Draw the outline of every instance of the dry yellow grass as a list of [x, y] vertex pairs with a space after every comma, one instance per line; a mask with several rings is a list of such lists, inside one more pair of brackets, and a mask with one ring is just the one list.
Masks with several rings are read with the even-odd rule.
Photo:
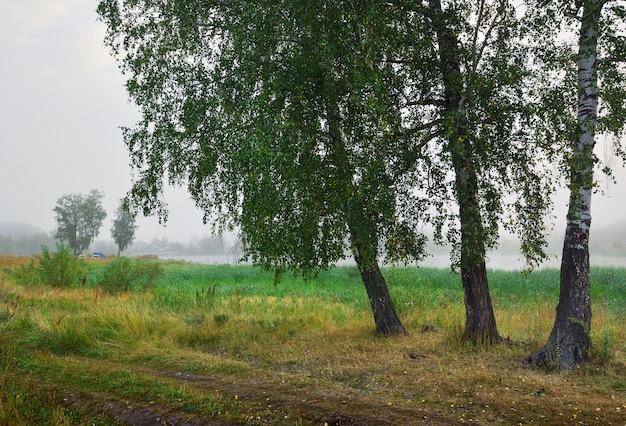
[[18, 266], [23, 264], [27, 264], [33, 258], [30, 256], [22, 256], [4, 255], [0, 255], [0, 269], [7, 269], [11, 270]]
[[[137, 408], [158, 399], [164, 410], [210, 420], [215, 417], [226, 424], [425, 424], [429, 425], [462, 424], [622, 425], [626, 416], [626, 322], [600, 303], [594, 304], [593, 335], [596, 345], [590, 362], [571, 372], [551, 373], [526, 367], [523, 358], [545, 342], [553, 322], [554, 307], [545, 302], [528, 303], [496, 311], [501, 333], [511, 341], [492, 347], [467, 346], [458, 339], [464, 317], [462, 304], [426, 307], [403, 306], [403, 319], [411, 334], [407, 337], [385, 338], [373, 335], [370, 313], [353, 303], [326, 297], [235, 295], [217, 299], [213, 305], [180, 310], [152, 294], [109, 296], [90, 288], [51, 290], [41, 287], [19, 287], [5, 280], [0, 287], [0, 294], [20, 294], [19, 319], [23, 334], [20, 338], [32, 359], [27, 370], [41, 384], [59, 386], [76, 394], [100, 395], [108, 401], [129, 400]], [[424, 321], [439, 324], [434, 331], [421, 331]], [[76, 404], [96, 407], [95, 401], [78, 400]]]

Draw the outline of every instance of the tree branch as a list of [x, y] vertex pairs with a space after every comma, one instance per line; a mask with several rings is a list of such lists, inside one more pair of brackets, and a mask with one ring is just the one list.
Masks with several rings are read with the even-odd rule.
[[[472, 71], [475, 73], [477, 69], [479, 63], [483, 56], [484, 51], [489, 44], [490, 37], [493, 30], [501, 24], [505, 17], [504, 15], [496, 11], [492, 21], [489, 26], [485, 34], [484, 39], [477, 53], [476, 49], [476, 45], [474, 44], [473, 48], [474, 56], [472, 67]], [[476, 37], [479, 30], [480, 24], [480, 20], [482, 20], [482, 2], [481, 5], [481, 9], [478, 22], [477, 20], [475, 36]], [[476, 39], [474, 39], [474, 43], [476, 44]]]
[[411, 101], [404, 104], [403, 107], [422, 106], [444, 106], [445, 104], [445, 100], [441, 99], [426, 98], [424, 99], [417, 100], [415, 101]]

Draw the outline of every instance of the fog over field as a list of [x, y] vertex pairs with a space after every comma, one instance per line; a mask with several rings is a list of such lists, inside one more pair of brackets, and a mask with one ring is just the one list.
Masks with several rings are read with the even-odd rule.
[[[0, 69], [0, 124], [2, 131], [0, 138], [0, 204], [0, 222], [24, 223], [48, 232], [56, 228], [52, 210], [59, 196], [69, 193], [85, 193], [97, 188], [105, 193], [105, 206], [108, 216], [97, 239], [110, 239], [111, 221], [119, 200], [130, 187], [131, 179], [129, 160], [119, 127], [132, 125], [138, 116], [135, 107], [128, 102], [123, 86], [122, 75], [103, 44], [104, 25], [96, 21], [96, 1], [74, 0], [0, 0], [0, 51], [3, 57], [3, 65]], [[619, 184], [602, 183], [592, 203], [593, 224], [591, 243], [618, 249], [620, 243], [626, 244], [626, 171], [605, 145], [598, 144], [598, 155], [615, 168]], [[170, 220], [164, 228], [153, 218], [138, 217], [137, 240], [167, 239], [175, 241], [187, 241], [209, 235], [210, 227], [202, 224], [202, 214], [193, 205], [183, 189], [171, 188], [165, 193], [170, 209]], [[567, 196], [562, 193], [556, 201], [554, 238], [560, 239], [565, 218]], [[610, 230], [615, 223], [618, 229]]]

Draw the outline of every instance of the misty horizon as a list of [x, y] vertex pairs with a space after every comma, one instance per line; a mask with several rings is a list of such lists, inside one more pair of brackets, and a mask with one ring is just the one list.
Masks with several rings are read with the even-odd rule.
[[[0, 69], [0, 76], [4, 82], [0, 98], [3, 162], [0, 169], [2, 210], [0, 214], [0, 222], [27, 223], [48, 232], [56, 228], [52, 210], [61, 195], [73, 193], [85, 194], [94, 188], [105, 193], [103, 206], [108, 213], [97, 239], [109, 239], [112, 219], [120, 198], [125, 196], [132, 182], [129, 154], [124, 144], [120, 126], [132, 126], [139, 118], [138, 108], [128, 101], [122, 74], [103, 43], [105, 28], [97, 19], [94, 5], [80, 0], [61, 0], [53, 2], [35, 0], [28, 2], [3, 2], [0, 6], [0, 44], [6, 65]], [[212, 226], [202, 224], [203, 213], [193, 203], [184, 188], [166, 187], [164, 197], [169, 207], [169, 219], [165, 227], [154, 217], [137, 216], [137, 240], [167, 239], [171, 241], [189, 241], [212, 233]], [[617, 184], [609, 183], [598, 174], [600, 181], [592, 201], [592, 242], [595, 231], [626, 219], [626, 171], [608, 145], [599, 140], [596, 149], [598, 157], [613, 168]], [[567, 208], [567, 194], [563, 188], [555, 199], [552, 222], [556, 230], [564, 228]]]
[[[146, 255], [154, 255], [164, 259], [177, 259], [207, 264], [226, 263], [232, 264], [239, 262], [243, 254], [238, 238], [234, 235], [218, 236], [207, 234], [186, 240], [171, 240], [167, 238], [155, 238], [148, 240], [136, 239], [122, 254], [131, 256]], [[592, 228], [590, 243], [590, 256], [592, 266], [605, 266], [626, 267], [626, 220], [621, 220], [603, 227]], [[488, 269], [513, 270], [523, 270], [526, 265], [520, 250], [519, 241], [510, 235], [501, 238], [499, 246], [487, 253], [487, 265]], [[33, 225], [22, 222], [0, 222], [0, 243], [3, 237], [12, 237], [16, 242], [20, 238], [39, 235], [46, 235], [53, 241], [53, 231], [46, 231]], [[428, 255], [423, 261], [412, 264], [424, 267], [450, 268], [450, 245], [435, 245], [430, 238], [428, 245]], [[542, 268], [559, 268], [564, 229], [555, 228], [548, 238], [547, 257], [538, 267]], [[114, 254], [118, 251], [112, 239], [102, 238], [102, 230], [92, 243], [88, 252], [103, 252], [108, 255]], [[34, 254], [39, 252], [40, 245], [31, 241], [30, 246], [31, 253], [5, 253], [8, 254]], [[346, 251], [346, 258], [338, 262], [337, 265], [353, 265], [354, 262]], [[3, 246], [0, 244], [0, 254], [3, 254]]]

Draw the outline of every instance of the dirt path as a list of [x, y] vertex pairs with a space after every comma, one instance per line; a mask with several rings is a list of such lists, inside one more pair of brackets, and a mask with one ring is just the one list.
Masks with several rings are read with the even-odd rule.
[[361, 425], [365, 426], [384, 425], [441, 425], [450, 424], [450, 418], [439, 412], [430, 412], [393, 406], [386, 402], [383, 395], [364, 394], [354, 390], [340, 393], [333, 389], [299, 388], [284, 382], [254, 378], [235, 378], [225, 375], [201, 375], [174, 371], [156, 372], [151, 369], [150, 374], [157, 374], [175, 380], [202, 391], [216, 392], [225, 397], [231, 397], [240, 402], [259, 409], [266, 415], [252, 417], [245, 423], [220, 420], [219, 416], [186, 413], [169, 407], [131, 403], [118, 400], [113, 397], [92, 393], [80, 393], [64, 392], [64, 400], [76, 409], [93, 415], [104, 414], [123, 424], [146, 426], [158, 425], [179, 426], [187, 425], [192, 426], [228, 426], [238, 424], [311, 425]]

